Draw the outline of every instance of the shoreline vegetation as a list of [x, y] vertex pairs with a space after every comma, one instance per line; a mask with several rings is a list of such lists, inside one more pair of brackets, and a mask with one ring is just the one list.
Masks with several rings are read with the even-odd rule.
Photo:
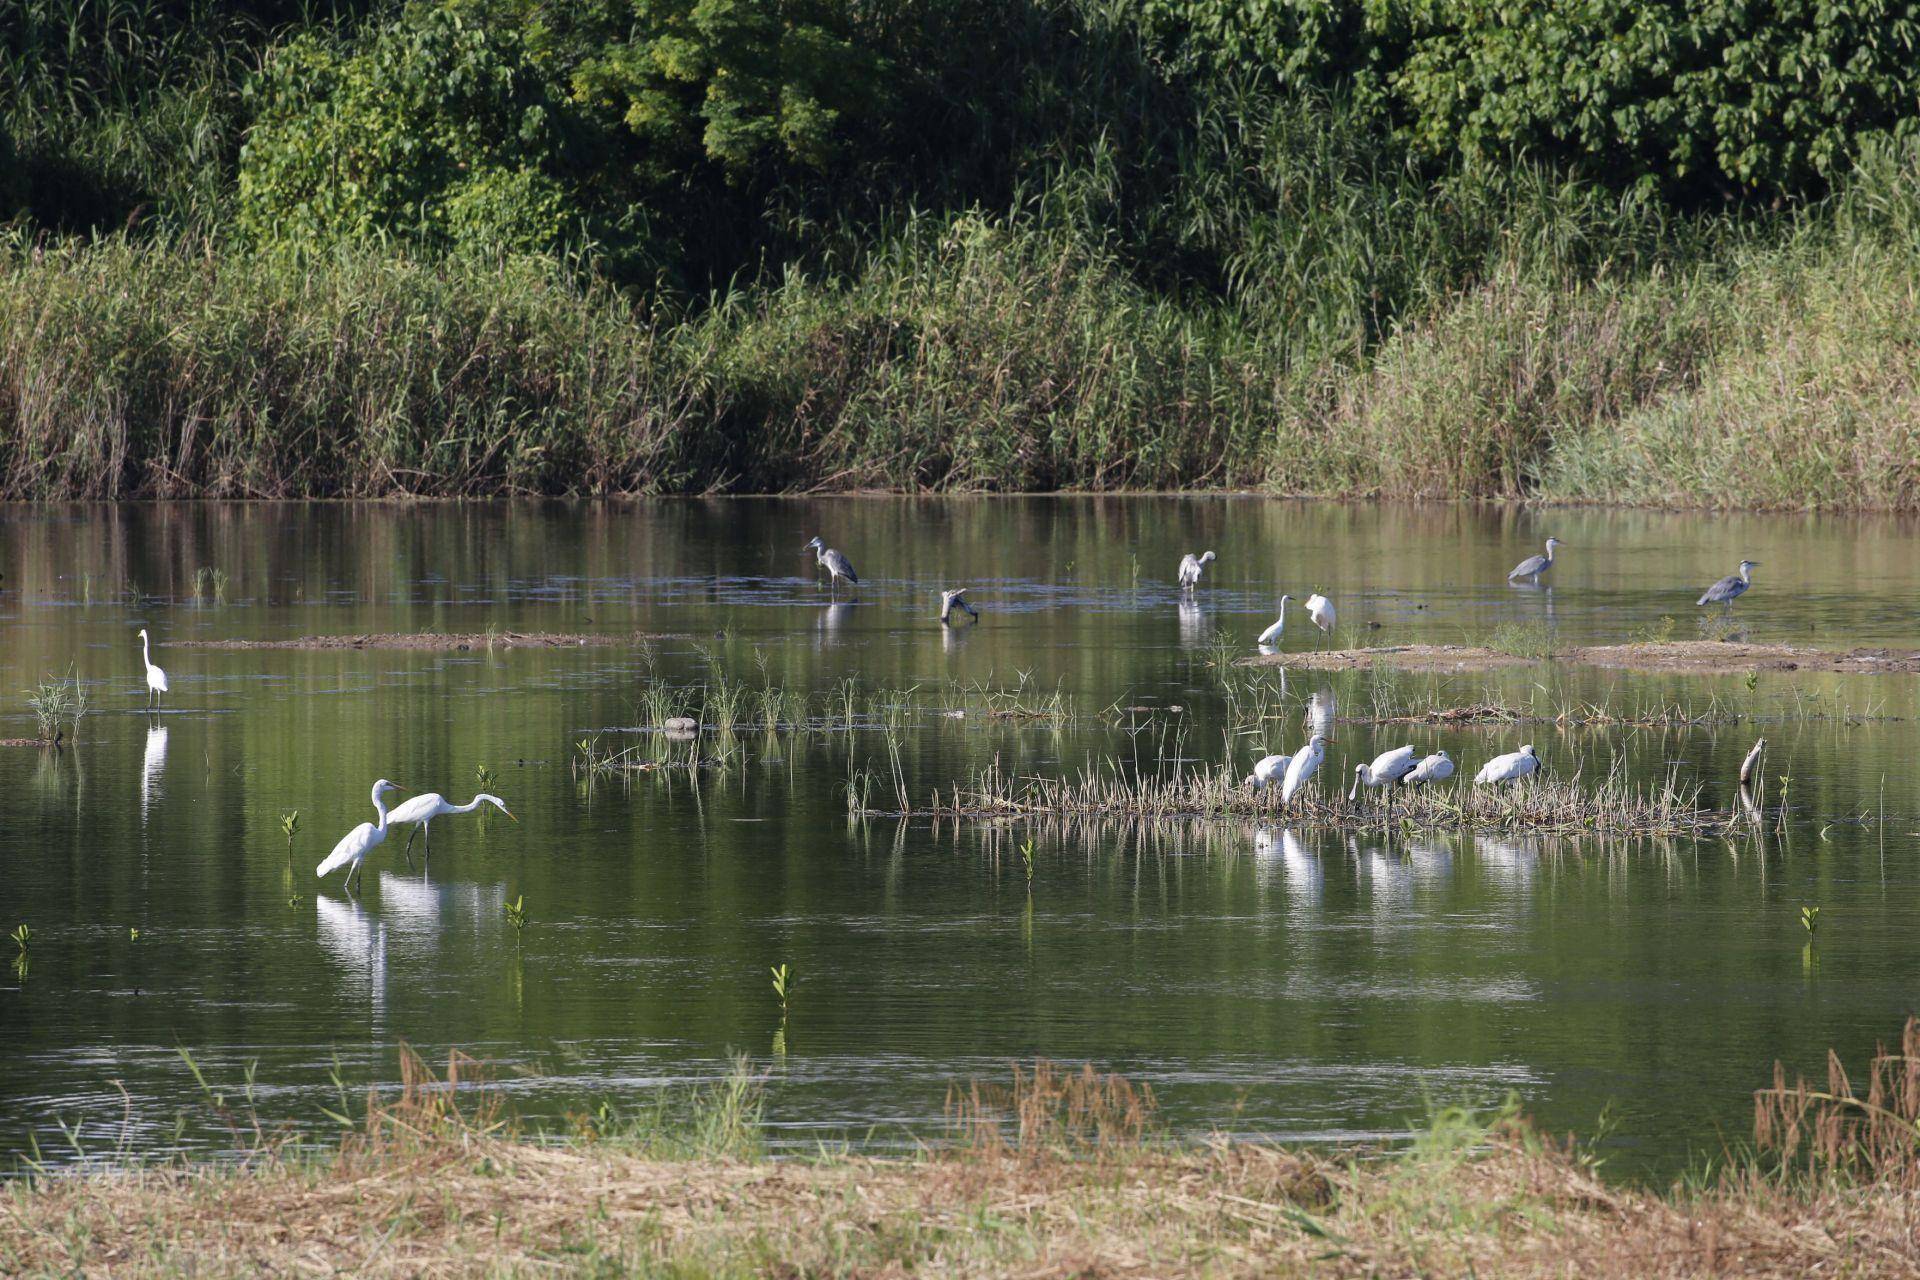
[[1439, 1109], [1397, 1144], [1311, 1147], [1171, 1136], [1160, 1123], [1153, 1093], [1122, 1078], [1043, 1062], [1013, 1070], [1011, 1085], [951, 1087], [946, 1138], [891, 1157], [834, 1144], [775, 1158], [763, 1119], [768, 1080], [741, 1061], [731, 1078], [626, 1114], [605, 1106], [540, 1134], [511, 1123], [471, 1060], [454, 1053], [441, 1079], [402, 1046], [400, 1090], [369, 1094], [364, 1117], [324, 1147], [273, 1134], [248, 1115], [227, 1113], [237, 1150], [228, 1159], [143, 1165], [121, 1158], [73, 1170], [39, 1169], [0, 1188], [0, 1267], [10, 1275], [228, 1276], [253, 1274], [763, 1276], [1455, 1275], [1911, 1275], [1920, 1262], [1909, 1215], [1919, 1162], [1920, 1036], [1911, 1020], [1898, 1047], [1873, 1059], [1861, 1097], [1835, 1057], [1823, 1087], [1776, 1073], [1754, 1093], [1754, 1139], [1660, 1188], [1609, 1179], [1599, 1150], [1544, 1136], [1510, 1102], [1489, 1111]]
[[0, 499], [1237, 490], [1315, 497], [1472, 499], [1801, 510], [1919, 510], [1920, 155], [1911, 112], [1920, 72], [1876, 9], [1660, 11], [1624, 37], [1609, 20], [1536, 0], [1519, 16], [1388, 3], [1376, 23], [1317, 0], [1256, 23], [1227, 0], [794, 1], [789, 21], [672, 1], [643, 9], [509, 0], [88, 6], [25, 0], [0, 47], [0, 495]]
[[1412, 672], [1470, 672], [1547, 663], [1639, 671], [1708, 674], [1802, 671], [1813, 673], [1886, 674], [1920, 672], [1920, 652], [1882, 648], [1855, 648], [1846, 652], [1783, 644], [1730, 641], [1639, 641], [1622, 644], [1555, 648], [1543, 637], [1536, 648], [1513, 649], [1478, 645], [1399, 645], [1335, 650], [1264, 653], [1236, 658], [1238, 666], [1317, 670], [1340, 670], [1375, 667]]

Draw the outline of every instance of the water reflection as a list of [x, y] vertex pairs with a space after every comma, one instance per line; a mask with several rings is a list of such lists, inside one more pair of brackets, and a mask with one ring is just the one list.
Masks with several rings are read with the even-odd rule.
[[371, 1015], [369, 1030], [376, 1036], [384, 1034], [387, 997], [387, 927], [358, 899], [341, 900], [322, 893], [314, 897], [319, 942], [322, 948], [344, 974], [342, 988], [355, 993], [366, 1004]]
[[156, 723], [149, 726], [145, 739], [140, 784], [140, 813], [142, 828], [146, 825], [151, 805], [162, 793], [161, 781], [166, 761], [169, 733], [168, 728]]

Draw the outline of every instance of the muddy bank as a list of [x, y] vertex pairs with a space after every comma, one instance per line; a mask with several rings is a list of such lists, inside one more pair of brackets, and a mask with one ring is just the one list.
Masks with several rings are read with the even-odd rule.
[[1574, 647], [1558, 650], [1543, 660], [1478, 646], [1417, 645], [1260, 655], [1239, 659], [1239, 665], [1315, 670], [1335, 670], [1379, 666], [1408, 671], [1471, 672], [1527, 665], [1540, 661], [1651, 672], [1722, 673], [1799, 670], [1851, 674], [1920, 673], [1920, 652], [1879, 648], [1858, 648], [1842, 652], [1775, 644], [1681, 641]]
[[221, 650], [334, 650], [357, 649], [435, 651], [462, 651], [513, 648], [566, 648], [615, 647], [664, 638], [650, 633], [599, 633], [499, 632], [491, 633], [378, 633], [305, 637], [277, 640], [237, 639], [187, 639], [171, 641], [171, 647], [191, 647]]

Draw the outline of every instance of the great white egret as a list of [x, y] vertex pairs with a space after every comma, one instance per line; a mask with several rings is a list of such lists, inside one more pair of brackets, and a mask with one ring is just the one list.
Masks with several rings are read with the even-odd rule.
[[817, 565], [826, 569], [830, 576], [830, 590], [837, 589], [837, 582], [844, 577], [850, 584], [857, 585], [859, 580], [848, 558], [839, 551], [826, 547], [822, 539], [816, 536], [802, 549], [815, 551]]
[[149, 690], [148, 707], [153, 707], [156, 703], [159, 694], [168, 692], [169, 688], [167, 676], [163, 669], [153, 664], [150, 658], [149, 635], [143, 627], [138, 633], [142, 646], [142, 656], [146, 681]]
[[1695, 603], [1700, 606], [1715, 603], [1724, 603], [1730, 611], [1733, 601], [1749, 589], [1751, 582], [1751, 569], [1757, 566], [1759, 562], [1744, 560], [1739, 563], [1737, 574], [1722, 578], [1711, 586]]
[[1281, 797], [1283, 804], [1289, 803], [1318, 769], [1324, 759], [1326, 739], [1322, 734], [1314, 734], [1309, 745], [1293, 756], [1286, 769], [1282, 786]]
[[394, 808], [385, 818], [389, 825], [409, 824], [413, 827], [402, 850], [411, 866], [410, 849], [415, 835], [423, 837], [425, 849], [423, 857], [430, 859], [430, 822], [438, 816], [470, 813], [484, 803], [493, 804], [511, 820], [518, 821], [500, 798], [488, 793], [478, 793], [465, 805], [454, 806], [440, 794], [428, 792], [412, 797]]
[[344, 887], [350, 888], [367, 854], [383, 842], [387, 834], [389, 816], [382, 797], [387, 792], [402, 789], [396, 784], [382, 778], [373, 785], [371, 796], [378, 820], [374, 823], [360, 823], [340, 840], [329, 855], [316, 867], [316, 876], [322, 878], [343, 866], [349, 867]]
[[942, 590], [941, 595], [941, 606], [939, 619], [942, 624], [947, 624], [952, 613], [956, 610], [963, 611], [971, 618], [977, 621], [979, 615], [977, 611], [965, 598], [966, 588]]
[[1456, 769], [1454, 763], [1445, 751], [1438, 751], [1423, 758], [1401, 779], [1404, 786], [1427, 785], [1450, 778]]
[[1355, 766], [1355, 779], [1348, 797], [1349, 801], [1355, 800], [1361, 787], [1374, 787], [1391, 786], [1413, 771], [1417, 765], [1414, 746], [1409, 745], [1379, 755], [1369, 764], [1363, 763]]
[[1257, 639], [1260, 646], [1277, 646], [1283, 638], [1286, 616], [1286, 609], [1291, 600], [1291, 596], [1284, 593], [1279, 602], [1279, 615], [1274, 623], [1264, 630]]
[[1530, 556], [1514, 567], [1506, 577], [1509, 582], [1526, 579], [1537, 585], [1541, 575], [1553, 567], [1555, 550], [1562, 544], [1556, 537], [1549, 537], [1545, 544], [1545, 554]]
[[1474, 784], [1493, 784], [1510, 781], [1517, 782], [1536, 773], [1541, 766], [1534, 747], [1529, 744], [1522, 747], [1519, 751], [1501, 755], [1491, 760], [1481, 768], [1474, 778]]
[[1207, 550], [1197, 557], [1189, 552], [1181, 560], [1178, 571], [1179, 584], [1184, 589], [1191, 589], [1197, 585], [1206, 566], [1217, 558], [1213, 550]]
[[1335, 623], [1336, 616], [1333, 601], [1321, 594], [1315, 593], [1308, 598], [1304, 607], [1313, 623], [1321, 630], [1331, 645], [1331, 633]]
[[1283, 777], [1291, 759], [1288, 755], [1269, 754], [1258, 760], [1253, 767], [1253, 771], [1245, 780], [1244, 784], [1256, 791], [1264, 789]]

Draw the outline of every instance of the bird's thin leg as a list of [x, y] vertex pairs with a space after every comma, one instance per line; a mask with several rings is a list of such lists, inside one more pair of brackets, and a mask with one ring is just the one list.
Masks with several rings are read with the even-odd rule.
[[423, 872], [430, 863], [430, 821], [421, 825], [421, 830], [423, 841]]
[[410, 828], [409, 834], [403, 846], [403, 854], [410, 869], [413, 865], [411, 860], [410, 849], [416, 834], [422, 829], [418, 827]]

